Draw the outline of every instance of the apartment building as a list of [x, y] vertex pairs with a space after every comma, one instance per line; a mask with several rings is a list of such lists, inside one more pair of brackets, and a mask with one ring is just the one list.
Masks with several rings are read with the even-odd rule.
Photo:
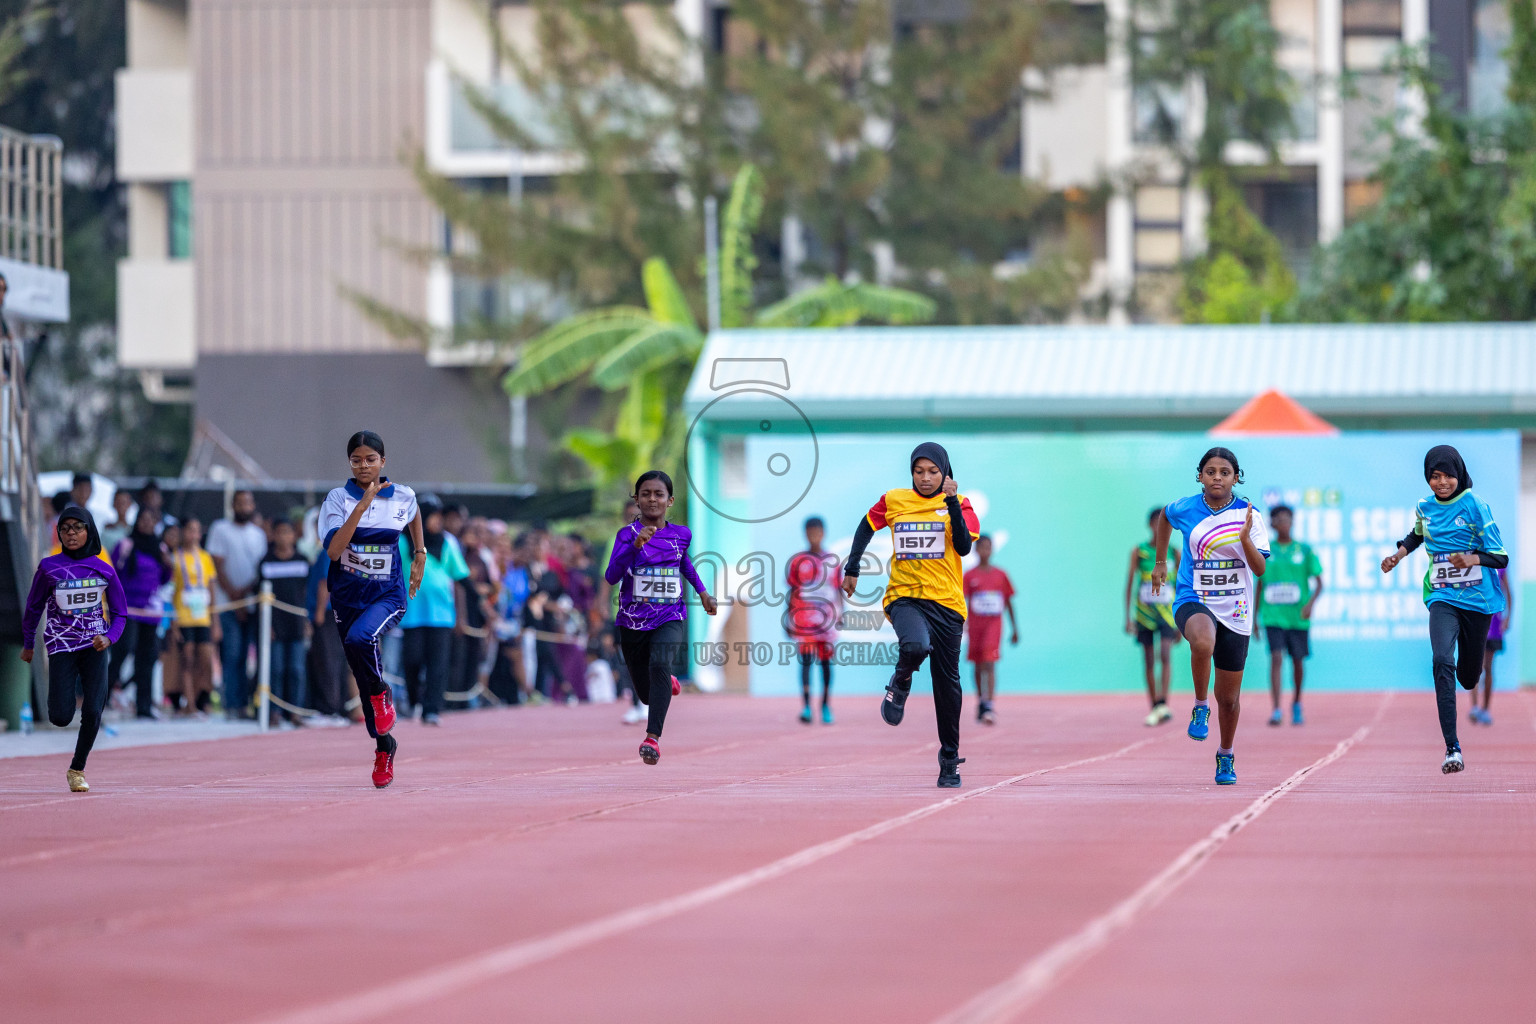
[[[1399, 96], [1397, 80], [1382, 70], [1402, 45], [1427, 45], [1443, 85], [1461, 108], [1489, 115], [1502, 107], [1507, 70], [1501, 54], [1511, 38], [1505, 0], [1270, 0], [1271, 19], [1283, 38], [1278, 60], [1296, 83], [1293, 136], [1281, 146], [1278, 168], [1256, 146], [1232, 142], [1228, 159], [1251, 168], [1244, 176], [1247, 202], [1277, 236], [1298, 268], [1316, 243], [1331, 240], [1376, 195], [1368, 178], [1381, 149], [1376, 120], [1413, 104], [1412, 97]], [[1149, 319], [1165, 312], [1170, 270], [1203, 246], [1205, 208], [1199, 189], [1180, 187], [1179, 165], [1153, 133], [1151, 96], [1134, 87], [1130, 49], [1137, 43], [1138, 8], [1131, 0], [1104, 0], [1100, 7], [1110, 42], [1104, 63], [1029, 76], [1036, 93], [1024, 112], [1024, 172], [1054, 187], [1089, 186], [1108, 179], [1119, 186], [1108, 208], [1104, 230], [1106, 258], [1098, 282], [1113, 296], [1113, 318], [1124, 322], [1133, 312], [1127, 301], [1134, 291], [1141, 303], [1134, 314]], [[1194, 134], [1198, 96], [1165, 97], [1165, 106], [1184, 116], [1184, 131]]]

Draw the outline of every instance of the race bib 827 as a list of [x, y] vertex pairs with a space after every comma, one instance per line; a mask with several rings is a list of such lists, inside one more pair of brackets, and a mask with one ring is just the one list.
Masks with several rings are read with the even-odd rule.
[[899, 560], [914, 559], [934, 559], [944, 557], [946, 550], [946, 531], [944, 522], [898, 522], [893, 525], [894, 541], [894, 557]]
[[1451, 589], [1461, 589], [1477, 585], [1482, 582], [1482, 567], [1480, 563], [1464, 569], [1450, 563], [1451, 553], [1433, 554], [1430, 572], [1430, 584], [1432, 590]]

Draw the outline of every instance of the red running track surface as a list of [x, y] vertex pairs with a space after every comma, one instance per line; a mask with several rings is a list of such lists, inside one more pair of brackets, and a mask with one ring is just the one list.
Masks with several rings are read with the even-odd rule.
[[441, 730], [401, 722], [396, 785], [380, 793], [370, 787], [371, 744], [357, 728], [97, 752], [90, 764], [91, 794], [65, 792], [63, 756], [0, 760], [0, 1020], [19, 1022], [330, 1024], [358, 1021], [1065, 1022], [1528, 1021], [1536, 984], [1535, 699], [1503, 695], [1495, 728], [1462, 727], [1468, 772], [1443, 777], [1432, 694], [1317, 694], [1306, 727], [1267, 728], [1262, 698], [1252, 697], [1238, 744], [1239, 786], [1212, 785], [1214, 742], [1192, 743], [1178, 721], [1149, 730], [1133, 697], [1005, 697], [995, 729], [965, 724], [964, 789], [937, 791], [931, 703], [915, 697], [899, 731], [879, 722], [876, 697], [841, 700], [837, 726], [800, 726], [786, 701], [690, 696], [676, 701], [659, 767], [639, 763], [640, 729], [618, 725], [616, 707], [518, 709], [449, 716]]

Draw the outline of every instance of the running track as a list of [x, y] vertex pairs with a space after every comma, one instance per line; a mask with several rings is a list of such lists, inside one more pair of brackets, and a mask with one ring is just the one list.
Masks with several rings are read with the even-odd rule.
[[91, 795], [63, 792], [64, 756], [0, 760], [0, 1017], [13, 1022], [336, 1024], [343, 1022], [1083, 1022], [1529, 1021], [1536, 983], [1536, 698], [1504, 693], [1494, 729], [1462, 727], [1469, 771], [1442, 777], [1432, 694], [1314, 695], [1306, 728], [1267, 729], [1260, 695], [1252, 694], [1238, 749], [1239, 786], [1211, 785], [1214, 744], [1189, 742], [1178, 722], [1150, 730], [1134, 697], [1003, 698], [998, 728], [965, 727], [964, 789], [937, 791], [931, 702], [914, 697], [900, 731], [879, 723], [875, 697], [843, 699], [836, 727], [801, 727], [786, 702], [686, 695], [675, 703], [661, 766], [644, 767], [633, 752], [641, 731], [618, 725], [613, 706], [492, 711], [451, 716], [439, 731], [403, 722], [395, 787], [376, 793], [368, 783], [369, 744], [359, 728], [97, 752], [90, 765]]

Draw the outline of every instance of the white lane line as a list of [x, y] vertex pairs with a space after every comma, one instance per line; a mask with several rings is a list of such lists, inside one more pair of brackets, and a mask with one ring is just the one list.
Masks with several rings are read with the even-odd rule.
[[1311, 774], [1341, 758], [1372, 731], [1394, 698], [1389, 690], [1373, 718], [1340, 743], [1331, 752], [1299, 770], [1214, 829], [1209, 835], [1190, 846], [1162, 871], [1117, 905], [1024, 964], [1015, 974], [935, 1022], [939, 1024], [1004, 1024], [1032, 1005], [1068, 973], [1096, 953], [1182, 885], [1230, 839]]
[[1017, 775], [985, 787], [967, 791], [806, 848], [759, 867], [679, 895], [630, 909], [540, 937], [502, 946], [364, 992], [260, 1019], [259, 1024], [349, 1024], [387, 1016], [398, 1017], [402, 1010], [433, 1001], [584, 947], [713, 903], [831, 857], [961, 803], [1041, 775], [1114, 759], [1163, 738], [1154, 736], [1106, 753]]

